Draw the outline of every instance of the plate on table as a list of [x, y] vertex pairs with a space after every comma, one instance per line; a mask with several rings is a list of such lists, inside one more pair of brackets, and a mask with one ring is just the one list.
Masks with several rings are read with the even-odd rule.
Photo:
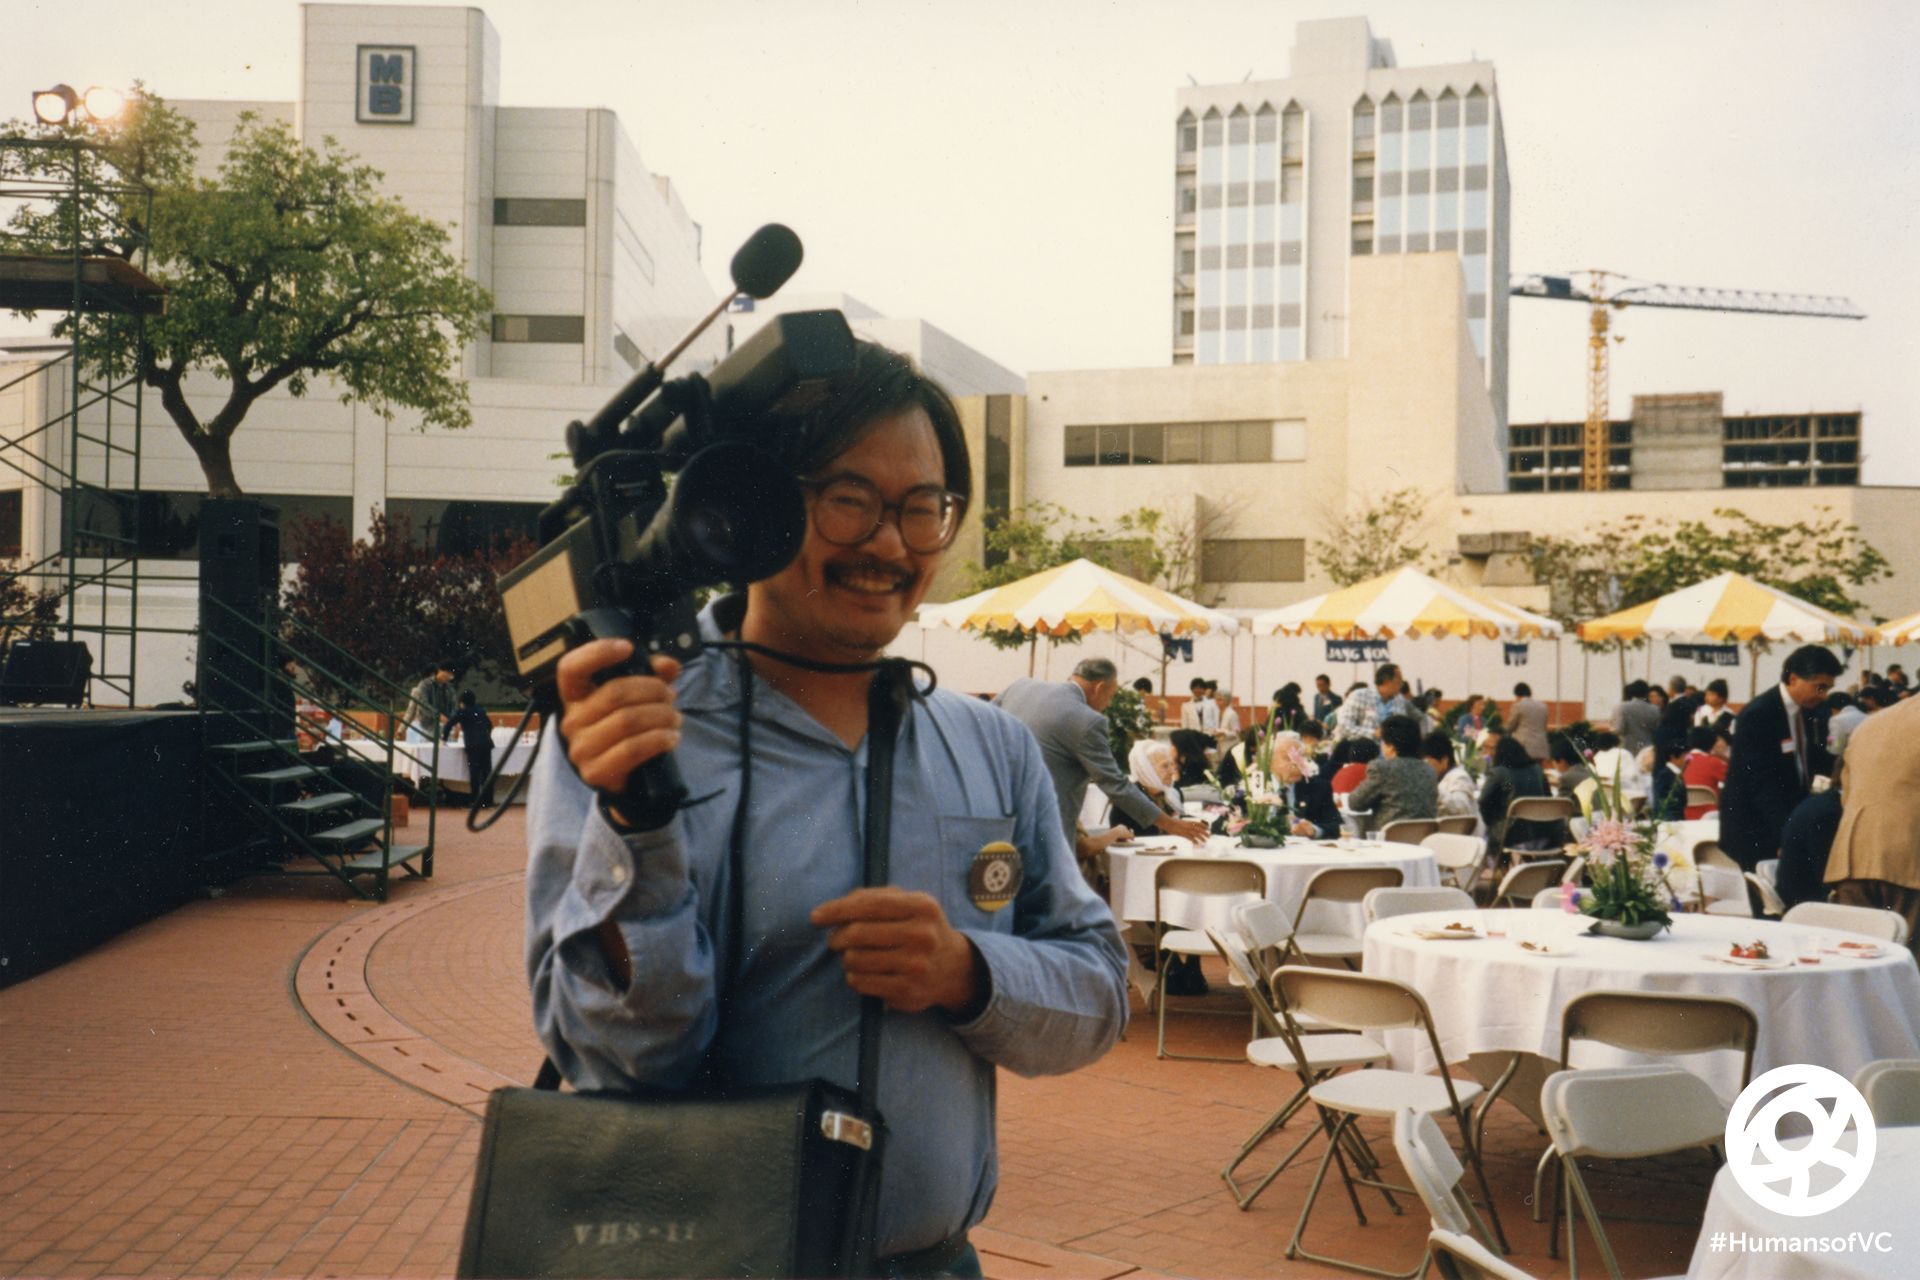
[[1845, 957], [1860, 959], [1871, 959], [1878, 958], [1888, 953], [1889, 948], [1881, 944], [1843, 941], [1832, 948], [1822, 948], [1822, 950]]
[[1747, 969], [1762, 970], [1772, 970], [1793, 968], [1796, 962], [1792, 958], [1780, 957], [1771, 957], [1762, 959], [1739, 957], [1723, 954], [1708, 954], [1704, 958]]
[[1476, 927], [1463, 925], [1450, 925], [1438, 928], [1412, 929], [1412, 936], [1427, 940], [1462, 940], [1477, 939], [1483, 936]]

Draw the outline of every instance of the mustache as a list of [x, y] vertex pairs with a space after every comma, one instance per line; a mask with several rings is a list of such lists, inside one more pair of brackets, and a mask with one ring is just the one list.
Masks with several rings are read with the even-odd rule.
[[903, 585], [913, 579], [914, 573], [899, 566], [873, 557], [865, 557], [852, 561], [831, 561], [823, 569], [828, 578], [837, 578], [851, 574], [866, 574], [893, 578], [898, 585]]

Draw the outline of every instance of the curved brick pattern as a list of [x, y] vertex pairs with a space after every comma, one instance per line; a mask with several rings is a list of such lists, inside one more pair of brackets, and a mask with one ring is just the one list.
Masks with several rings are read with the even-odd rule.
[[[460, 937], [454, 924], [440, 916], [467, 898], [505, 889], [516, 900], [521, 876], [511, 874], [454, 887], [423, 897], [378, 907], [326, 933], [301, 959], [295, 978], [296, 994], [314, 1023], [341, 1046], [385, 1074], [479, 1116], [484, 1110], [487, 1095], [498, 1088], [524, 1083], [462, 1057], [395, 1016], [370, 986], [370, 961], [380, 944], [392, 934], [413, 929], [444, 939]], [[417, 980], [407, 988], [418, 991]]]

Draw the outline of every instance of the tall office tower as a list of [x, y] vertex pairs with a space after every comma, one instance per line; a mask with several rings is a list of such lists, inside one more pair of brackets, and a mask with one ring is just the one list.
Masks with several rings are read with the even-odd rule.
[[1397, 67], [1389, 40], [1375, 38], [1365, 17], [1299, 22], [1288, 79], [1183, 88], [1177, 92], [1173, 336], [1173, 363], [1222, 364], [1345, 357], [1349, 256], [1450, 251], [1461, 261], [1467, 322], [1501, 426], [1506, 417], [1509, 184], [1493, 65], [1482, 61], [1416, 68]]

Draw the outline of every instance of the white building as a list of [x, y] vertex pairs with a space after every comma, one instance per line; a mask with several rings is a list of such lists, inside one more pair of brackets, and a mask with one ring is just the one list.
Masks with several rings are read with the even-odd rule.
[[1454, 252], [1464, 280], [1468, 325], [1500, 430], [1506, 423], [1509, 185], [1494, 67], [1488, 61], [1414, 68], [1397, 67], [1390, 41], [1374, 37], [1365, 18], [1298, 22], [1289, 78], [1179, 89], [1176, 103], [1173, 362], [1205, 365], [1336, 359], [1348, 355], [1353, 306], [1350, 263], [1361, 256]]

